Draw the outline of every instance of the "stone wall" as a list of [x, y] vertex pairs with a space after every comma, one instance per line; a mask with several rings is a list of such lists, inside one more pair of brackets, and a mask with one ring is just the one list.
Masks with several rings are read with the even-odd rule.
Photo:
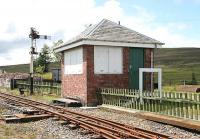
[[8, 87], [9, 89], [10, 85], [11, 79], [25, 79], [29, 77], [29, 74], [23, 73], [1, 73], [0, 76], [0, 87]]

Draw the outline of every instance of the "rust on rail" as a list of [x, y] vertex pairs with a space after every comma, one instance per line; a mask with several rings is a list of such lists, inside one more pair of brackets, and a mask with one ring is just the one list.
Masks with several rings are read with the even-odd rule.
[[3, 99], [12, 101], [12, 103], [16, 103], [21, 105], [25, 105], [36, 109], [44, 112], [53, 116], [59, 117], [60, 119], [69, 121], [74, 124], [80, 127], [93, 132], [100, 135], [105, 138], [112, 139], [119, 139], [123, 138], [128, 139], [126, 138], [135, 139], [166, 139], [170, 138], [169, 136], [155, 132], [147, 130], [142, 129], [128, 125], [127, 125], [109, 120], [107, 120], [100, 118], [92, 116], [90, 116], [76, 112], [74, 112], [65, 108], [59, 106], [55, 106], [33, 100], [18, 96], [16, 96], [6, 93], [0, 93], [0, 98], [4, 98]]

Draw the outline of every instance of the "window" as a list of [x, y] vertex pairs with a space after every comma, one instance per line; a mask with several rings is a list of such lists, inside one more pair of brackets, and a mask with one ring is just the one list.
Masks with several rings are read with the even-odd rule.
[[123, 63], [121, 62], [123, 61], [122, 48], [120, 47], [115, 47], [99, 46], [95, 46], [94, 51], [94, 72], [98, 74], [121, 74], [122, 72]]
[[70, 50], [66, 51], [64, 54], [64, 73], [67, 74], [82, 74], [83, 70], [83, 53], [82, 46], [81, 48], [77, 48]]

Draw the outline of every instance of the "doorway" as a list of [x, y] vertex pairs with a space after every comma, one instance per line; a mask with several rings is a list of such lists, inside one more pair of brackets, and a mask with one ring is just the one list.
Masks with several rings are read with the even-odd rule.
[[139, 68], [144, 68], [144, 48], [129, 48], [129, 88], [134, 89], [140, 90], [139, 89]]

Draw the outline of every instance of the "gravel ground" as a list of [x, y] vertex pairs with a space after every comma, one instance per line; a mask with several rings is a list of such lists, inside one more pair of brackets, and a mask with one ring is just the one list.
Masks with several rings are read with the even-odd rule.
[[[94, 109], [68, 108], [71, 110], [85, 114], [91, 115], [92, 116], [96, 116], [100, 117], [104, 119], [112, 120], [118, 122], [128, 124], [137, 127], [153, 131], [155, 131], [169, 135], [178, 139], [200, 139], [200, 134], [198, 133], [191, 132], [180, 128], [155, 122], [142, 119], [135, 117], [134, 114], [112, 110], [102, 108]], [[10, 126], [14, 126], [18, 127], [15, 130], [19, 133], [26, 135], [33, 135], [34, 133], [35, 139], [86, 139], [91, 137], [91, 135], [81, 135], [81, 131], [83, 131], [83, 129], [70, 130], [67, 126], [62, 126], [58, 124], [59, 123], [55, 121], [51, 118], [34, 122], [19, 124], [7, 124]], [[0, 101], [0, 108], [3, 107], [8, 109], [7, 111], [2, 114], [6, 114], [19, 113], [23, 111], [28, 108], [22, 108], [18, 109], [17, 107], [12, 107], [8, 106], [5, 102]]]
[[[91, 135], [83, 135], [80, 133], [84, 130], [80, 128], [73, 130], [70, 129], [66, 126], [61, 126], [58, 122], [53, 120], [53, 118], [49, 118], [49, 119], [42, 120], [34, 122], [24, 123], [10, 124], [6, 124], [6, 128], [11, 128], [15, 130], [15, 132], [19, 134], [19, 136], [15, 137], [16, 139], [21, 138], [20, 134], [21, 135], [33, 138], [34, 139], [87, 139], [91, 137]], [[17, 109], [17, 107], [15, 107], [8, 105], [4, 102], [0, 100], [0, 108], [5, 108], [8, 110], [1, 112], [0, 116], [1, 115], [19, 113], [28, 108], [21, 108]], [[1, 135], [2, 136], [0, 132], [0, 139], [1, 139]], [[14, 138], [13, 136], [9, 138]], [[7, 137], [6, 139], [8, 139]]]
[[[51, 118], [48, 119], [44, 120], [42, 120], [34, 122], [19, 124], [15, 124], [15, 126], [19, 127], [21, 127], [17, 129], [17, 132], [19, 132], [22, 134], [26, 135], [30, 135], [34, 134], [36, 138], [37, 139], [72, 139], [87, 139], [90, 137], [86, 135], [81, 135], [81, 131], [84, 131], [81, 129], [71, 130], [66, 126], [62, 126], [60, 125], [55, 121]], [[12, 123], [11, 127], [13, 125]], [[33, 132], [35, 133], [32, 133]]]
[[83, 113], [84, 114], [89, 114], [87, 115], [102, 117], [100, 118], [111, 120], [122, 123], [127, 124], [144, 129], [145, 129], [158, 132], [161, 133], [163, 133], [172, 137], [174, 137], [177, 139], [200, 139], [200, 133], [196, 133], [192, 132], [172, 126], [154, 122], [152, 121], [147, 120], [134, 117], [134, 114], [112, 110], [107, 109], [103, 108], [93, 109], [89, 109], [87, 110], [79, 108], [69, 108], [74, 111]]

